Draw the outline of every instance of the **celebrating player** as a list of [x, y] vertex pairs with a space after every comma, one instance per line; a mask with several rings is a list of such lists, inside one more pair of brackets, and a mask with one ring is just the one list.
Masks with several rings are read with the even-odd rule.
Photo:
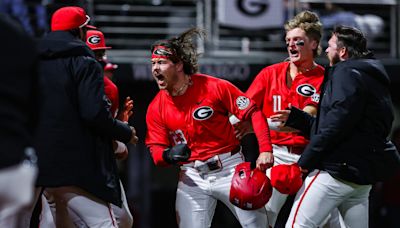
[[176, 198], [177, 221], [180, 227], [210, 227], [217, 201], [221, 201], [232, 211], [243, 227], [267, 227], [267, 218], [264, 208], [251, 211], [246, 211], [232, 205], [229, 201], [229, 192], [235, 166], [244, 161], [239, 143], [229, 122], [229, 113], [235, 114], [241, 120], [251, 120], [255, 125], [254, 130], [258, 139], [260, 151], [256, 164], [257, 168], [264, 170], [273, 165], [273, 158], [269, 135], [268, 125], [261, 111], [256, 107], [255, 103], [229, 82], [203, 74], [198, 73], [197, 52], [191, 39], [195, 35], [202, 36], [202, 30], [194, 28], [185, 32], [178, 37], [167, 40], [157, 41], [152, 47], [152, 74], [160, 90], [149, 106], [146, 119], [148, 130], [146, 137], [146, 144], [150, 150], [155, 164], [160, 166], [171, 164], [180, 165], [180, 172]]
[[[277, 111], [286, 109], [289, 104], [298, 107], [312, 115], [316, 115], [319, 98], [320, 86], [323, 80], [324, 68], [314, 62], [314, 58], [321, 52], [320, 43], [322, 35], [322, 26], [317, 15], [309, 11], [303, 11], [290, 20], [285, 24], [287, 49], [289, 56], [288, 61], [282, 62], [264, 68], [256, 77], [247, 91], [246, 94], [249, 98], [253, 99], [262, 110], [265, 116], [269, 117]], [[270, 125], [274, 156], [274, 165], [285, 164], [289, 164], [297, 162], [308, 141], [304, 136], [297, 131], [288, 128], [284, 128], [277, 122], [272, 123], [268, 117]], [[278, 214], [286, 200], [287, 196], [274, 189], [273, 194], [266, 207], [270, 225], [274, 227]], [[240, 138], [248, 132], [250, 122], [241, 122], [235, 126], [238, 137]]]

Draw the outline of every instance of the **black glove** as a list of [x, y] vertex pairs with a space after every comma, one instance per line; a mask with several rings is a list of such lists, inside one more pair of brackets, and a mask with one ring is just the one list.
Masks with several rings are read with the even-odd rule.
[[165, 149], [163, 153], [163, 160], [170, 164], [175, 164], [179, 162], [187, 161], [190, 158], [191, 152], [190, 148], [186, 145], [188, 144], [177, 144], [177, 145]]

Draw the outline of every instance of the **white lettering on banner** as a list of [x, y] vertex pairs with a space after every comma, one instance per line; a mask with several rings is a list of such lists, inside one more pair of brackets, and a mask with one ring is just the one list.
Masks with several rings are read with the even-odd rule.
[[[200, 71], [201, 73], [230, 80], [237, 80], [244, 81], [249, 79], [250, 75], [250, 66], [247, 64], [243, 64], [231, 63], [229, 64], [220, 64], [216, 65], [208, 64], [200, 65]], [[151, 64], [132, 64], [133, 80], [153, 80], [151, 69]]]
[[283, 1], [279, 0], [217, 0], [218, 14], [218, 19], [219, 23], [225, 25], [229, 26], [253, 29], [256, 28], [272, 28], [281, 27], [284, 22], [284, 8]]

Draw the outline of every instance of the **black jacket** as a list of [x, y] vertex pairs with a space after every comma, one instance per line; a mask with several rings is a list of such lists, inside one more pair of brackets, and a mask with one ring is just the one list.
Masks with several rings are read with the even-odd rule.
[[393, 113], [389, 87], [389, 78], [383, 66], [379, 61], [372, 59], [352, 59], [341, 62], [326, 70], [325, 81], [317, 116], [314, 118], [299, 110], [293, 109], [286, 124], [310, 134], [310, 142], [298, 162], [301, 167], [310, 170], [317, 168], [326, 171], [335, 177], [359, 184], [370, 184], [377, 181], [377, 167], [382, 167], [382, 154], [385, 147], [386, 139], [390, 132], [393, 119]]
[[39, 44], [40, 61], [39, 74], [39, 89], [40, 113], [35, 142], [38, 154], [39, 175], [37, 184], [41, 186], [52, 187], [72, 185], [80, 187], [105, 201], [120, 205], [121, 201], [119, 179], [117, 173], [117, 169], [110, 139], [116, 139], [123, 142], [129, 142], [132, 133], [128, 125], [112, 118], [104, 93], [104, 85], [101, 67], [94, 58], [93, 52], [80, 40], [74, 37], [69, 32], [57, 31], [48, 34]]
[[5, 15], [0, 14], [0, 26], [1, 30], [0, 43], [2, 44], [0, 61], [1, 67], [0, 92], [0, 169], [15, 165], [21, 162], [24, 157], [24, 148], [32, 146], [32, 139], [33, 129], [35, 122], [36, 111], [35, 102], [37, 77], [36, 72], [37, 58], [35, 44], [28, 34], [23, 31], [22, 27], [18, 27], [18, 24]]

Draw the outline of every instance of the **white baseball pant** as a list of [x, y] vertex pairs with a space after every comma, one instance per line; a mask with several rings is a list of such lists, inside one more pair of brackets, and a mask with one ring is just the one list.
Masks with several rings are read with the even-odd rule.
[[243, 157], [241, 153], [237, 153], [231, 156], [230, 153], [225, 153], [218, 156], [223, 168], [219, 170], [202, 174], [195, 168], [188, 166], [181, 166], [180, 176], [177, 190], [176, 199], [177, 221], [180, 228], [199, 228], [210, 227], [216, 206], [218, 200], [225, 204], [239, 221], [242, 227], [252, 227], [256, 228], [263, 227], [267, 227], [267, 218], [265, 208], [251, 211], [242, 210], [229, 202], [229, 197], [231, 182], [235, 169], [236, 165], [244, 161]]
[[34, 186], [36, 179], [38, 171], [37, 166], [33, 164], [28, 161], [23, 161], [22, 163], [14, 166], [5, 168], [0, 170], [0, 227], [19, 227], [21, 224], [23, 214], [20, 214], [22, 208], [30, 204], [33, 199], [34, 193]]
[[[42, 196], [42, 210], [40, 220], [40, 227], [55, 227], [56, 205], [55, 200], [52, 194], [51, 194], [44, 190], [44, 196]], [[121, 195], [123, 204], [121, 208], [111, 204], [112, 209], [119, 228], [131, 228], [133, 225], [133, 217], [129, 209], [125, 193], [122, 183], [120, 181], [121, 189]], [[69, 220], [73, 221], [74, 226], [81, 227], [87, 227], [84, 220], [80, 219], [79, 215], [70, 210], [68, 214]], [[66, 221], [67, 218], [63, 219], [63, 223], [70, 223], [70, 221]], [[66, 210], [61, 208], [58, 210]]]
[[[288, 196], [287, 194], [283, 194], [278, 191], [274, 188], [273, 189], [272, 195], [265, 207], [267, 212], [268, 220], [270, 227], [274, 227], [275, 224], [279, 213], [285, 202]], [[292, 164], [297, 162], [300, 157], [300, 155], [292, 153], [289, 153], [288, 149], [286, 146], [282, 146], [276, 145], [273, 144], [274, 166], [281, 164]], [[270, 173], [271, 169], [270, 167], [267, 171], [267, 175], [270, 179]]]
[[133, 225], [133, 217], [130, 211], [127, 200], [124, 188], [121, 181], [120, 182], [121, 190], [122, 206], [121, 208], [112, 204], [111, 205], [119, 228], [131, 228]]
[[[273, 189], [272, 195], [265, 207], [267, 212], [268, 220], [270, 226], [274, 227], [278, 216], [281, 209], [285, 203], [288, 196], [287, 194], [283, 194], [274, 188]], [[273, 145], [274, 162], [274, 166], [281, 164], [291, 164], [295, 163], [300, 159], [300, 155], [294, 153], [290, 153], [286, 146]], [[321, 226], [326, 225], [330, 227], [343, 227], [343, 220], [337, 210], [338, 209], [334, 209], [331, 214], [328, 215], [325, 219], [320, 225]], [[267, 175], [270, 179], [270, 173], [271, 169], [267, 169]]]
[[307, 176], [302, 187], [297, 194], [288, 220], [286, 224], [286, 228], [301, 228], [299, 227], [310, 228], [317, 227], [328, 216], [331, 211], [337, 207], [345, 223], [346, 227], [357, 228], [368, 228], [368, 198], [372, 185], [360, 185], [334, 178], [327, 172], [319, 170], [315, 170]]
[[80, 188], [73, 186], [63, 186], [65, 187], [50, 188], [46, 188], [46, 191], [54, 197], [56, 208], [56, 227], [70, 227], [71, 223], [75, 227], [88, 227], [95, 228], [114, 227], [118, 227], [113, 211], [110, 204], [103, 201]]

